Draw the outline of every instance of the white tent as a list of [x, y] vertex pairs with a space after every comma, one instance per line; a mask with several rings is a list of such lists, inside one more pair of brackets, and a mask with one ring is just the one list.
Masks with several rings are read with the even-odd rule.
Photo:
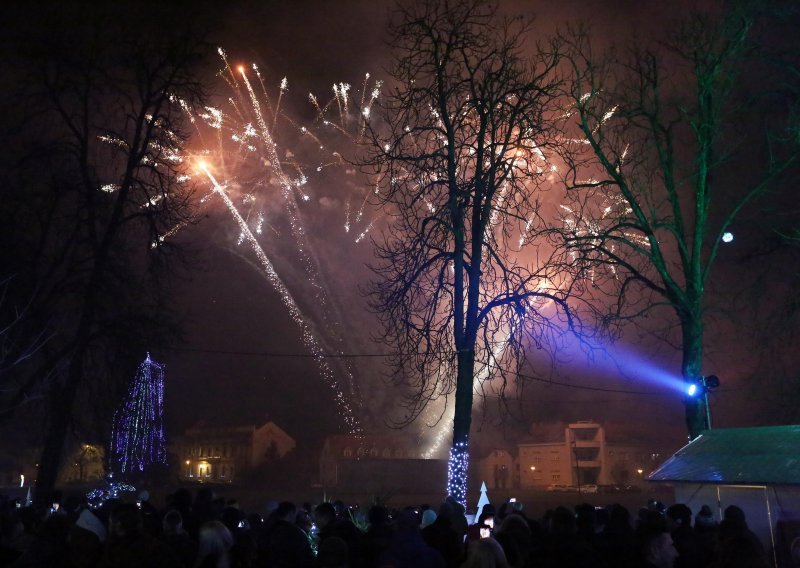
[[713, 429], [707, 431], [677, 452], [647, 477], [649, 481], [673, 484], [676, 503], [685, 503], [696, 514], [703, 505], [709, 505], [716, 513], [718, 521], [728, 505], [736, 505], [744, 510], [749, 527], [761, 539], [775, 567], [792, 566], [790, 549], [800, 546], [800, 425], [753, 428]]

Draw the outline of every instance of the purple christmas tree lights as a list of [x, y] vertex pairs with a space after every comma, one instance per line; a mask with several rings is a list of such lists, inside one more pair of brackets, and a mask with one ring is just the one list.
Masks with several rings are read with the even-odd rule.
[[115, 415], [111, 443], [111, 470], [123, 477], [127, 475], [144, 472], [152, 464], [166, 464], [166, 444], [163, 426], [163, 407], [164, 373], [163, 366], [152, 360], [148, 352], [146, 359], [139, 366], [130, 389], [122, 406]]

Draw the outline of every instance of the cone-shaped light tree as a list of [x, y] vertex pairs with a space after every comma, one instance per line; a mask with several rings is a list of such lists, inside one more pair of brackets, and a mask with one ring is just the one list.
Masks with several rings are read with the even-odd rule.
[[132, 384], [122, 406], [115, 415], [111, 444], [111, 471], [123, 478], [143, 473], [154, 464], [166, 465], [166, 443], [163, 425], [163, 410], [164, 376], [163, 366], [152, 360], [149, 354], [138, 368]]

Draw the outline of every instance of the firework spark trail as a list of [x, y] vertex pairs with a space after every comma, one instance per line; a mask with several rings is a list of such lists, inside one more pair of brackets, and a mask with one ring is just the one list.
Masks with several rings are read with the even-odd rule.
[[[438, 453], [446, 439], [448, 433], [452, 433], [454, 420], [454, 408], [451, 404], [452, 409], [447, 412], [448, 419], [440, 421], [439, 426], [439, 431], [434, 435], [434, 439], [428, 447], [422, 454], [423, 459], [431, 459]], [[495, 360], [501, 358], [508, 344], [511, 334], [510, 330], [493, 350], [493, 356]], [[473, 379], [473, 385], [479, 384], [486, 380], [489, 376], [490, 370], [490, 365], [483, 363]], [[478, 404], [482, 403], [482, 397], [478, 397]], [[473, 391], [477, 392], [474, 386]]]
[[288, 87], [288, 80], [285, 76], [280, 83], [280, 87], [279, 94], [277, 100], [273, 118], [273, 123], [272, 127], [274, 132], [276, 127], [278, 115], [279, 115], [281, 102], [283, 95]]
[[[271, 101], [266, 88], [264, 80], [257, 65], [254, 62], [252, 65], [254, 72], [255, 72], [260, 84], [262, 95], [264, 98], [267, 108], [271, 110]], [[274, 112], [275, 116], [277, 117], [277, 112]]]
[[277, 154], [276, 145], [271, 135], [261, 111], [261, 106], [242, 65], [239, 69], [247, 90], [250, 96], [252, 107], [255, 113], [257, 121], [261, 129], [261, 134], [266, 145], [266, 150], [273, 168], [278, 176], [282, 186], [286, 190], [291, 190], [291, 185], [287, 177], [280, 166], [280, 160]]
[[316, 97], [313, 93], [309, 93], [309, 99], [312, 104], [317, 111], [317, 116], [318, 118], [322, 117], [324, 113], [322, 108], [320, 106], [318, 101]]
[[[257, 148], [247, 141], [252, 137], [262, 141], [268, 160], [262, 160], [262, 164], [269, 166], [279, 181], [286, 203], [293, 235], [296, 239], [298, 252], [309, 276], [308, 281], [316, 288], [314, 299], [320, 309], [322, 322], [332, 331], [327, 309], [325, 291], [318, 281], [318, 264], [313, 264], [305, 250], [310, 250], [305, 241], [305, 233], [299, 221], [299, 211], [294, 190], [307, 182], [299, 164], [293, 164], [299, 176], [293, 181], [284, 171], [277, 153], [277, 145], [266, 123], [257, 98], [242, 67], [242, 82], [237, 82], [224, 51], [219, 50], [230, 78], [223, 77], [234, 90], [240, 104], [231, 97], [229, 102], [243, 123], [247, 122], [242, 109], [248, 107], [240, 85], [245, 84], [261, 134], [247, 123], [241, 136], [227, 125], [227, 117], [218, 109], [207, 107], [195, 116], [185, 101], [174, 99], [194, 126], [202, 145], [206, 147], [206, 138], [197, 118], [216, 131], [215, 137], [219, 151], [217, 157], [221, 165], [228, 154], [224, 149], [224, 131], [239, 145], [239, 160], [249, 152], [256, 152]], [[249, 217], [255, 218], [255, 229], [260, 235], [264, 220], [263, 213], [254, 211], [252, 206], [243, 217], [222, 186], [204, 165], [202, 169], [212, 183], [213, 191], [199, 200], [201, 204], [207, 203], [210, 196], [220, 195], [240, 229], [239, 244], [247, 242], [255, 252], [262, 275], [279, 293], [292, 318], [300, 328], [303, 341], [315, 359], [325, 382], [334, 389], [338, 405], [351, 432], [358, 435], [362, 431], [349, 400], [359, 404], [357, 384], [349, 361], [337, 361], [331, 364], [338, 366], [350, 390], [349, 399], [344, 393], [325, 354], [342, 351], [325, 344], [324, 336], [314, 333], [312, 320], [306, 318], [260, 246], [250, 228]], [[168, 162], [180, 162], [182, 158], [174, 147], [154, 148]], [[151, 245], [156, 248], [166, 239], [180, 231], [185, 224], [179, 224], [157, 237]], [[242, 196], [245, 203], [255, 204], [255, 192]], [[121, 144], [119, 140], [108, 138], [101, 141], [112, 145]], [[268, 98], [256, 66], [254, 66], [268, 103]], [[113, 192], [113, 187], [109, 184], [100, 189]], [[321, 149], [322, 145], [314, 135], [309, 133]], [[282, 93], [287, 88], [285, 79], [281, 85]], [[343, 340], [337, 335], [338, 343]]]
[[345, 125], [345, 116], [347, 113], [347, 94], [350, 88], [350, 84], [342, 83], [338, 84], [334, 83], [333, 88], [334, 96], [338, 106], [339, 112], [340, 124]]
[[[315, 144], [319, 152], [326, 149], [318, 137], [280, 112], [280, 95], [273, 109], [258, 66], [252, 65], [260, 85], [263, 107], [243, 66], [231, 68], [224, 50], [219, 50], [225, 66], [220, 75], [235, 93], [228, 100], [233, 108], [233, 117], [209, 111], [197, 116], [217, 131], [217, 151], [205, 150], [204, 154], [218, 154], [216, 160], [220, 162], [233, 155], [231, 165], [234, 175], [252, 170], [250, 166], [269, 169], [284, 198], [285, 214], [293, 239], [299, 267], [306, 273], [315, 319], [309, 319], [292, 298], [293, 309], [288, 303], [290, 313], [302, 328], [304, 337], [317, 359], [322, 352], [342, 352], [343, 340], [339, 322], [343, 320], [343, 311], [333, 297], [329, 298], [321, 281], [320, 263], [305, 234], [297, 195], [307, 201], [310, 197], [301, 189], [307, 180], [294, 154], [287, 149], [285, 162], [279, 156], [275, 128], [279, 116]], [[241, 214], [225, 191], [214, 190], [212, 194], [224, 194], [226, 204], [240, 228], [239, 242], [254, 245], [255, 231], [262, 235], [264, 220], [263, 211], [259, 211], [259, 202], [263, 201], [263, 189], [269, 185], [268, 179], [249, 182], [237, 181], [237, 185], [250, 184], [250, 188], [242, 194]], [[333, 98], [321, 108], [312, 93], [309, 98], [318, 114], [315, 121], [344, 134], [350, 143], [356, 138], [344, 128], [347, 113], [349, 84], [341, 83], [335, 87], [341, 125], [326, 120], [325, 114], [332, 104]], [[332, 362], [322, 361], [319, 368], [324, 368], [325, 380], [334, 384], [333, 367], [337, 368], [338, 385], [348, 385], [351, 403], [358, 409], [360, 398], [358, 386], [351, 363], [345, 359]], [[277, 274], [272, 264], [265, 265], [266, 257], [253, 246], [260, 266], [264, 266], [264, 277], [284, 295], [285, 283], [276, 284]], [[380, 82], [375, 86], [368, 99], [362, 95], [362, 108], [368, 108], [379, 94]], [[337, 152], [333, 152], [333, 161], [317, 167], [317, 172], [330, 165], [341, 165], [345, 162]], [[238, 144], [238, 152], [226, 151], [225, 134]], [[341, 389], [336, 389], [339, 400], [350, 408]], [[281, 83], [281, 96], [287, 87], [285, 78]], [[249, 162], [249, 156], [258, 156], [258, 162]], [[288, 174], [286, 167], [292, 167], [297, 174]], [[356, 241], [363, 239], [372, 222]], [[311, 325], [317, 325], [316, 334], [312, 333]], [[357, 219], [363, 217], [363, 203]], [[369, 116], [366, 112], [363, 119], [364, 125]], [[357, 127], [363, 120], [359, 114]], [[332, 341], [338, 348], [327, 345]], [[243, 127], [235, 127], [237, 120]], [[277, 230], [270, 223], [271, 232]]]
[[[239, 67], [245, 85], [250, 97], [252, 107], [261, 130], [261, 135], [266, 147], [267, 154], [273, 171], [278, 178], [287, 204], [288, 216], [293, 235], [296, 240], [301, 259], [307, 271], [312, 277], [311, 282], [317, 289], [318, 301], [325, 302], [324, 297], [318, 295], [324, 292], [314, 276], [318, 275], [318, 262], [313, 263], [307, 251], [311, 250], [306, 244], [305, 234], [300, 223], [298, 206], [292, 191], [293, 187], [299, 189], [306, 177], [302, 176], [298, 182], [293, 182], [284, 171], [277, 153], [277, 147], [263, 116], [259, 102], [243, 67]], [[281, 84], [281, 92], [286, 89], [285, 78]], [[303, 199], [308, 199], [308, 194], [302, 193]], [[276, 106], [280, 105], [280, 95]]]
[[236, 207], [221, 185], [217, 181], [206, 164], [201, 163], [200, 167], [208, 178], [214, 190], [222, 199], [232, 216], [239, 226], [244, 237], [255, 253], [260, 263], [266, 277], [279, 294], [290, 315], [300, 329], [304, 344], [312, 354], [325, 380], [335, 392], [337, 403], [352, 434], [361, 435], [361, 427], [350, 405], [335, 378], [334, 374], [325, 357], [325, 351], [315, 337], [293, 297], [275, 270], [272, 264]]
[[224, 65], [222, 72], [217, 75], [225, 81], [232, 90], [238, 91], [239, 85], [234, 72], [228, 61], [227, 54], [220, 46], [217, 51], [223, 61]]
[[[258, 99], [243, 67], [239, 67], [242, 77], [242, 81], [249, 95], [250, 101], [260, 132], [260, 136], [253, 132], [264, 144], [268, 163], [280, 184], [285, 200], [291, 232], [296, 242], [297, 252], [302, 265], [308, 277], [308, 281], [314, 289], [314, 298], [319, 307], [320, 316], [329, 332], [341, 343], [341, 337], [334, 329], [338, 327], [337, 323], [332, 323], [326, 306], [330, 304], [324, 289], [320, 283], [319, 261], [315, 258], [313, 249], [308, 245], [304, 230], [300, 221], [300, 213], [294, 189], [301, 191], [300, 187], [307, 182], [301, 170], [297, 167], [299, 178], [292, 181], [284, 170], [277, 152], [277, 145], [268, 127]], [[338, 364], [347, 380], [350, 393], [355, 398], [359, 397], [357, 384], [349, 363], [341, 360]], [[302, 199], [308, 200], [310, 196], [301, 192]], [[285, 90], [286, 85], [284, 80], [280, 86]]]
[[359, 243], [364, 240], [369, 233], [376, 221], [377, 221], [383, 216], [377, 217], [368, 223], [367, 228], [360, 232], [356, 238], [355, 243]]
[[369, 107], [365, 105], [366, 95], [368, 83], [370, 77], [370, 73], [366, 73], [362, 87], [361, 97], [359, 106], [360, 112], [363, 117], [363, 122], [359, 121], [362, 125], [359, 129], [359, 138], [362, 136], [370, 113]]
[[[497, 331], [501, 336], [492, 350], [492, 356], [490, 361], [479, 362], [480, 367], [473, 379], [474, 393], [480, 394], [476, 386], [481, 384], [488, 379], [493, 365], [491, 361], [501, 361], [512, 337], [524, 324], [525, 314], [515, 317], [505, 331]], [[439, 422], [439, 428], [430, 444], [422, 454], [423, 459], [431, 459], [438, 453], [445, 442], [448, 434], [452, 432], [454, 420], [454, 406], [450, 404], [451, 408], [447, 409], [446, 418]], [[537, 309], [542, 310], [553, 303], [552, 299], [548, 298], [541, 301]], [[547, 280], [541, 280], [537, 286], [537, 291], [542, 293], [549, 285]], [[483, 404], [483, 396], [478, 396], [477, 405]], [[428, 413], [429, 418], [433, 413], [432, 411]]]
[[[240, 68], [244, 83], [250, 95], [252, 106], [261, 130], [262, 138], [265, 143], [272, 169], [278, 178], [286, 201], [290, 226], [295, 239], [302, 263], [311, 278], [310, 282], [316, 289], [316, 300], [323, 304], [327, 303], [323, 288], [319, 283], [319, 262], [310, 256], [314, 252], [307, 246], [305, 234], [299, 219], [299, 210], [292, 187], [296, 188], [305, 183], [305, 176], [301, 176], [299, 180], [295, 182], [289, 179], [282, 167], [277, 153], [276, 144], [267, 126], [262, 113], [259, 102], [245, 73], [244, 68]], [[281, 84], [281, 91], [285, 90], [286, 80], [284, 79]], [[302, 193], [303, 199], [308, 199], [307, 194]], [[280, 96], [276, 107], [280, 105]]]

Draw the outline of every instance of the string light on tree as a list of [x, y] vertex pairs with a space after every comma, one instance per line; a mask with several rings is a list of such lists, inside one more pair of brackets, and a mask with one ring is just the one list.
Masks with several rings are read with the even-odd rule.
[[152, 360], [148, 352], [146, 359], [139, 366], [130, 389], [122, 407], [118, 410], [115, 416], [111, 444], [111, 469], [122, 476], [143, 471], [153, 464], [166, 464], [166, 445], [163, 427], [163, 400], [164, 378], [163, 366]]
[[727, 231], [723, 233], [722, 237], [722, 241], [725, 243], [729, 243], [733, 241], [734, 240], [734, 236], [732, 232]]
[[469, 458], [468, 451], [468, 443], [465, 441], [454, 444], [450, 451], [448, 463], [448, 482], [447, 487], [448, 495], [466, 507], [467, 478]]

